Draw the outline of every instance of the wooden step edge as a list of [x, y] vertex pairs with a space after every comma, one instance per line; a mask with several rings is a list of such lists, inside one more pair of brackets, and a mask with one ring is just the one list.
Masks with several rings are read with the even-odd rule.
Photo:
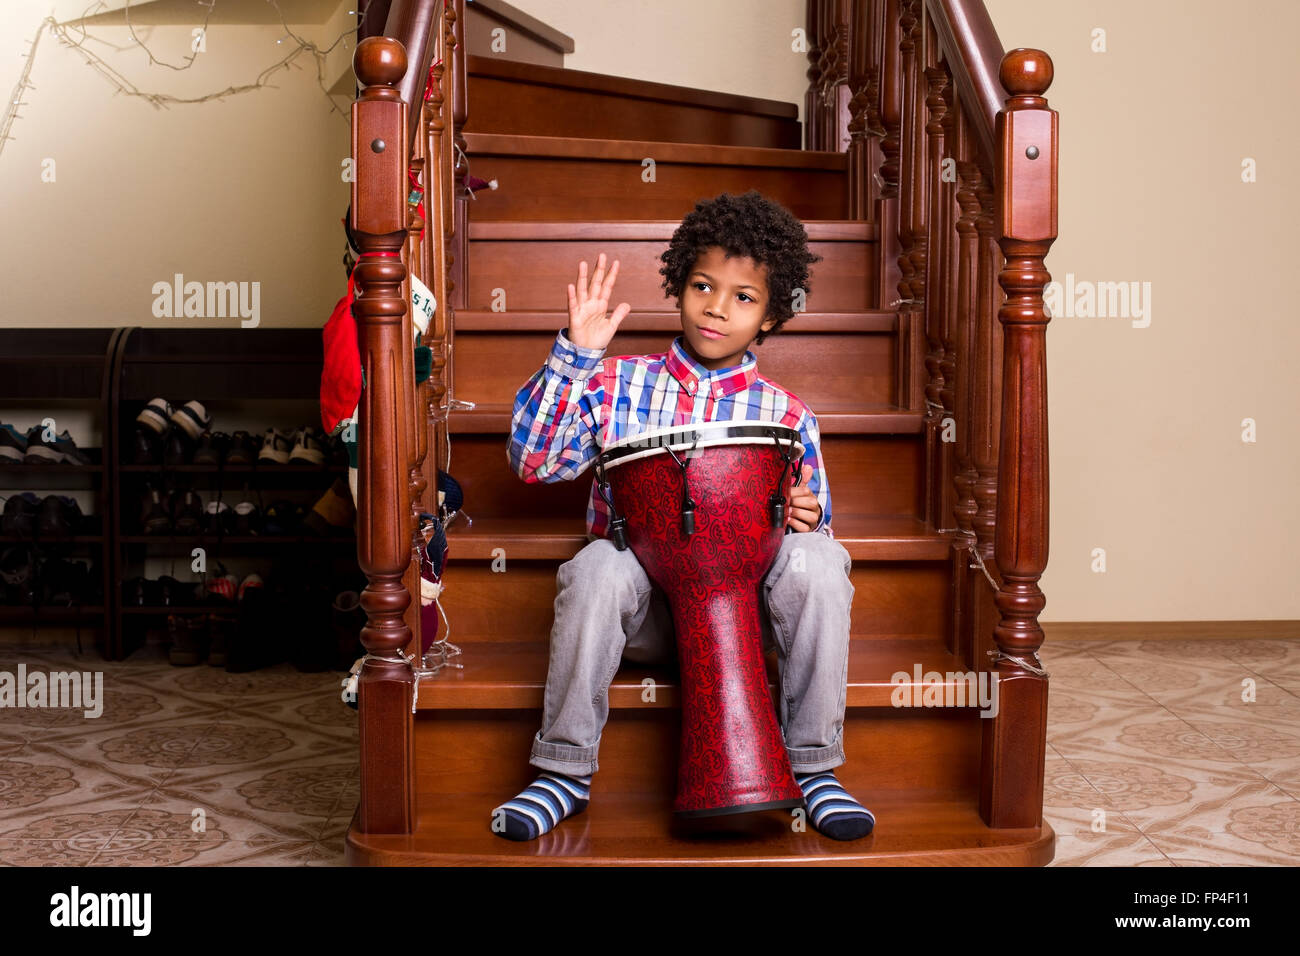
[[349, 865], [397, 866], [448, 865], [550, 866], [751, 866], [755, 865], [820, 866], [1046, 866], [1054, 856], [1055, 832], [1045, 819], [1036, 828], [992, 829], [979, 818], [977, 793], [856, 787], [853, 792], [871, 808], [877, 822], [875, 832], [862, 840], [837, 842], [812, 831], [793, 832], [787, 811], [748, 815], [749, 832], [690, 836], [674, 830], [669, 799], [657, 794], [602, 792], [596, 784], [589, 808], [537, 840], [520, 843], [503, 839], [490, 832], [490, 809], [503, 798], [500, 794], [459, 793], [454, 795], [417, 793], [416, 831], [410, 834], [362, 834], [356, 815], [347, 833], [344, 858]]
[[[976, 710], [981, 706], [960, 677], [968, 670], [960, 659], [936, 643], [859, 637], [851, 639], [846, 704], [848, 708]], [[419, 681], [418, 711], [542, 709], [549, 652], [549, 642], [475, 642], [472, 637], [460, 637], [462, 669], [444, 669], [436, 676]], [[610, 685], [608, 698], [611, 710], [667, 710], [680, 708], [680, 680], [670, 666], [624, 666], [620, 668]], [[769, 690], [775, 694], [777, 673], [773, 664], [769, 670]], [[924, 704], [927, 698], [937, 702], [932, 706]]]
[[[585, 530], [558, 530], [575, 527], [575, 522], [566, 520], [556, 523], [544, 522], [557, 530], [511, 530], [511, 519], [478, 519], [473, 528], [448, 530], [447, 534], [450, 550], [457, 560], [492, 560], [504, 552], [513, 560], [544, 560], [565, 561], [576, 555], [587, 543]], [[854, 562], [949, 561], [951, 556], [951, 533], [929, 531], [901, 534], [854, 529], [851, 522], [844, 522], [832, 516], [835, 540], [842, 544]], [[529, 519], [531, 524], [537, 524], [536, 519]]]
[[[471, 219], [469, 223], [469, 241], [476, 241], [669, 241], [675, 231], [681, 224], [680, 220], [514, 220]], [[879, 225], [874, 222], [855, 220], [824, 220], [811, 219], [802, 221], [811, 242], [867, 242], [879, 239]]]
[[[458, 310], [454, 318], [455, 334], [504, 334], [541, 333], [552, 339], [558, 331], [567, 328], [567, 312], [496, 312], [488, 310]], [[892, 334], [897, 331], [898, 317], [895, 311], [870, 309], [857, 311], [831, 312], [806, 312], [797, 314], [781, 328], [780, 334]], [[678, 334], [683, 330], [680, 311], [630, 311], [619, 325], [619, 332], [644, 332]]]
[[[882, 406], [849, 412], [820, 410], [816, 414], [821, 435], [912, 435], [921, 433], [924, 426], [924, 412], [910, 411], [890, 406]], [[503, 405], [480, 403], [474, 410], [458, 410], [448, 415], [448, 431], [453, 434], [498, 435], [504, 436], [509, 433], [512, 414], [511, 408]]]
[[466, 153], [470, 158], [490, 163], [489, 157], [500, 156], [629, 162], [640, 163], [649, 156], [658, 164], [687, 164], [704, 166], [762, 167], [844, 174], [847, 170], [848, 153], [765, 147], [570, 137], [559, 137], [497, 133], [477, 133], [465, 131]]

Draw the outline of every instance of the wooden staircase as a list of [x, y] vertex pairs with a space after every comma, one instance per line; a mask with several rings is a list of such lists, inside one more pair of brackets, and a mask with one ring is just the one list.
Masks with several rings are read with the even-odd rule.
[[[391, 176], [359, 167], [353, 206], [363, 250], [402, 249], [407, 267], [426, 280], [447, 276], [434, 332], [435, 376], [416, 405], [400, 359], [411, 330], [392, 321], [393, 302], [404, 303], [391, 257], [366, 260], [358, 306], [368, 384], [362, 410], [361, 564], [369, 573], [367, 663], [361, 682], [363, 797], [346, 846], [357, 864], [696, 864], [1041, 865], [1051, 860], [1054, 836], [1041, 817], [1046, 679], [1036, 672], [1036, 617], [1019, 608], [999, 613], [994, 529], [996, 501], [973, 491], [998, 486], [996, 439], [977, 468], [974, 418], [995, 419], [1001, 376], [983, 381], [983, 400], [961, 407], [963, 445], [942, 438], [965, 378], [975, 383], [976, 332], [992, 353], [1000, 298], [991, 280], [1003, 266], [996, 241], [959, 255], [956, 240], [991, 224], [991, 193], [980, 214], [976, 124], [960, 127], [959, 74], [972, 65], [935, 51], [956, 22], [973, 51], [989, 44], [990, 27], [979, 3], [930, 3], [944, 24], [924, 23], [921, 0], [812, 3], [810, 149], [799, 149], [793, 105], [471, 56], [439, 55], [446, 81], [425, 109], [410, 155], [431, 172], [429, 232], [422, 243], [391, 231]], [[727, 831], [686, 829], [671, 818], [680, 717], [676, 673], [625, 664], [614, 680], [591, 806], [536, 842], [515, 844], [490, 833], [490, 811], [534, 779], [528, 749], [540, 722], [558, 566], [583, 547], [589, 475], [571, 483], [525, 484], [508, 468], [505, 451], [514, 394], [542, 363], [566, 318], [564, 288], [600, 251], [622, 262], [616, 295], [633, 306], [606, 355], [663, 352], [682, 326], [662, 293], [657, 259], [683, 215], [701, 198], [756, 188], [804, 220], [815, 253], [808, 308], [756, 351], [760, 373], [798, 395], [817, 415], [833, 508], [832, 528], [853, 559], [852, 631], [841, 781], [878, 817], [874, 834], [851, 844], [825, 839], [784, 810], [729, 819]], [[452, 524], [442, 606], [464, 665], [415, 682], [399, 651], [418, 647], [409, 556], [410, 513], [427, 506], [435, 467], [459, 480], [473, 524]], [[921, 114], [890, 120], [889, 69], [901, 104], [919, 77], [932, 83], [931, 111], [947, 106], [950, 144], [963, 143], [967, 195], [949, 196], [951, 251], [900, 202], [898, 166], [914, 161], [921, 182]], [[960, 673], [991, 669], [1002, 676], [1002, 714], [990, 720], [970, 706], [898, 707], [895, 697], [931, 671], [953, 689]], [[357, 72], [366, 87], [354, 113], [355, 143], [401, 140], [386, 91], [396, 89], [373, 46], [357, 50]], [[453, 51], [461, 5], [394, 2], [385, 33], [417, 44], [421, 9], [436, 52]], [[980, 302], [968, 321], [928, 322], [926, 288], [939, 277], [953, 314], [962, 288]], [[501, 189], [456, 195], [467, 166], [441, 163], [449, 135], [435, 128], [453, 130], [475, 175], [498, 180]], [[856, 146], [846, 152], [819, 149], [848, 131]], [[835, 52], [850, 46], [861, 55], [852, 65]], [[926, 273], [926, 234], [937, 276]], [[877, 112], [865, 103], [873, 75]], [[969, 323], [969, 352], [955, 347]]]

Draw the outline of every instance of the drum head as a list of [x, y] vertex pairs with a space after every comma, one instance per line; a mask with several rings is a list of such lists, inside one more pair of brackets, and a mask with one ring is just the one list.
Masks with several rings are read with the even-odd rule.
[[661, 453], [670, 448], [677, 454], [712, 446], [743, 444], [774, 444], [783, 452], [792, 447], [795, 460], [802, 459], [804, 451], [797, 430], [787, 425], [768, 421], [736, 419], [732, 420], [665, 426], [644, 431], [608, 445], [597, 457], [598, 464], [605, 468], [612, 468], [620, 464]]

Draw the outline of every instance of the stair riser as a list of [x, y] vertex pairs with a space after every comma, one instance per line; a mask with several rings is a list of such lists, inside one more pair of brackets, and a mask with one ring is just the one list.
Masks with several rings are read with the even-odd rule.
[[468, 79], [468, 101], [473, 104], [473, 132], [603, 139], [701, 143], [788, 149], [801, 149], [800, 123], [794, 119], [737, 112], [722, 113], [716, 108], [592, 90], [537, 85], [526, 80], [471, 74]]
[[[758, 374], [798, 396], [815, 414], [831, 404], [842, 407], [847, 397], [864, 405], [893, 402], [895, 357], [893, 336], [880, 333], [802, 334], [782, 331], [751, 348], [757, 359]], [[558, 318], [556, 329], [545, 333], [457, 333], [454, 360], [456, 397], [484, 405], [511, 406], [518, 388], [538, 371], [551, 350], [557, 330], [567, 325], [567, 319]], [[605, 357], [666, 353], [678, 332], [668, 334], [620, 333], [608, 344]], [[503, 327], [508, 327], [509, 313], [501, 315]]]
[[[871, 792], [928, 788], [964, 793], [977, 787], [981, 719], [976, 712], [935, 709], [863, 710], [847, 709], [843, 736], [847, 762], [835, 771], [843, 784], [869, 806]], [[533, 780], [539, 771], [528, 764], [531, 741], [540, 728], [541, 712], [516, 710], [485, 714], [481, 712], [440, 712], [435, 718], [422, 713], [415, 721], [416, 785], [423, 806], [431, 806], [430, 796], [476, 792], [487, 795], [483, 812], [485, 826], [493, 807], [511, 797]], [[601, 792], [656, 794], [668, 808], [675, 794], [680, 731], [680, 711], [635, 712], [614, 710], [602, 734], [592, 797], [598, 799]]]
[[[921, 447], [916, 436], [875, 436], [823, 435], [820, 444], [832, 500], [832, 528], [836, 514], [886, 514], [917, 515], [917, 489], [922, 466]], [[464, 489], [466, 509], [472, 518], [570, 516], [580, 522], [584, 520], [593, 477], [590, 468], [572, 481], [527, 483], [509, 468], [506, 435], [455, 435], [452, 439], [451, 473]], [[849, 476], [862, 476], [857, 482]]]
[[475, 192], [473, 218], [517, 220], [538, 219], [581, 220], [635, 219], [679, 219], [701, 200], [727, 192], [738, 194], [754, 189], [785, 206], [799, 219], [843, 219], [847, 217], [847, 180], [841, 170], [734, 166], [662, 160], [655, 168], [655, 182], [643, 182], [643, 159], [656, 159], [652, 147], [645, 157], [608, 159], [592, 157], [525, 156], [476, 151], [472, 143], [469, 152], [470, 166], [480, 178], [496, 179], [504, 188]]
[[[450, 640], [466, 646], [478, 641], [511, 641], [532, 640], [547, 643], [553, 625], [558, 562], [508, 560], [508, 549], [503, 572], [492, 572], [491, 562], [459, 560], [451, 550], [445, 591], [439, 600], [451, 627]], [[944, 632], [944, 610], [948, 596], [947, 568], [939, 562], [855, 563], [850, 576], [854, 591], [850, 630], [853, 636], [915, 638], [919, 644], [932, 645]], [[887, 681], [888, 673], [877, 676]]]
[[[634, 311], [677, 310], [676, 300], [665, 297], [660, 256], [668, 246], [666, 241], [601, 239], [574, 241], [539, 240], [535, 241], [471, 239], [469, 252], [470, 272], [467, 307], [474, 310], [519, 311], [567, 311], [567, 286], [577, 281], [580, 262], [588, 262], [588, 275], [593, 277], [599, 254], [605, 252], [608, 262], [620, 261], [611, 309], [626, 300]], [[810, 250], [824, 258], [811, 266], [805, 308], [828, 312], [874, 309], [875, 241], [810, 241]], [[591, 218], [639, 218], [606, 206], [601, 213], [593, 213]], [[505, 218], [485, 209], [481, 198], [474, 208], [475, 218]], [[669, 215], [646, 216], [641, 218], [681, 218], [681, 208]], [[529, 218], [543, 217], [544, 213], [536, 211]]]

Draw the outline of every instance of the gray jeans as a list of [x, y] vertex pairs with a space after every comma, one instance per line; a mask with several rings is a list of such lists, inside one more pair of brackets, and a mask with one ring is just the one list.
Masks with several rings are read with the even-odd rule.
[[[658, 662], [675, 655], [675, 631], [667, 598], [651, 581], [631, 550], [620, 551], [606, 538], [595, 539], [559, 568], [542, 727], [532, 740], [530, 764], [541, 769], [577, 776], [597, 772], [600, 737], [609, 713], [608, 688], [623, 658], [635, 663]], [[849, 578], [851, 559], [842, 544], [820, 532], [784, 534], [780, 552], [761, 586], [768, 613], [761, 613], [764, 649], [777, 648], [780, 681], [779, 720], [793, 770], [803, 773], [833, 769], [845, 761], [842, 738], [846, 696], [851, 604], [854, 588]]]

